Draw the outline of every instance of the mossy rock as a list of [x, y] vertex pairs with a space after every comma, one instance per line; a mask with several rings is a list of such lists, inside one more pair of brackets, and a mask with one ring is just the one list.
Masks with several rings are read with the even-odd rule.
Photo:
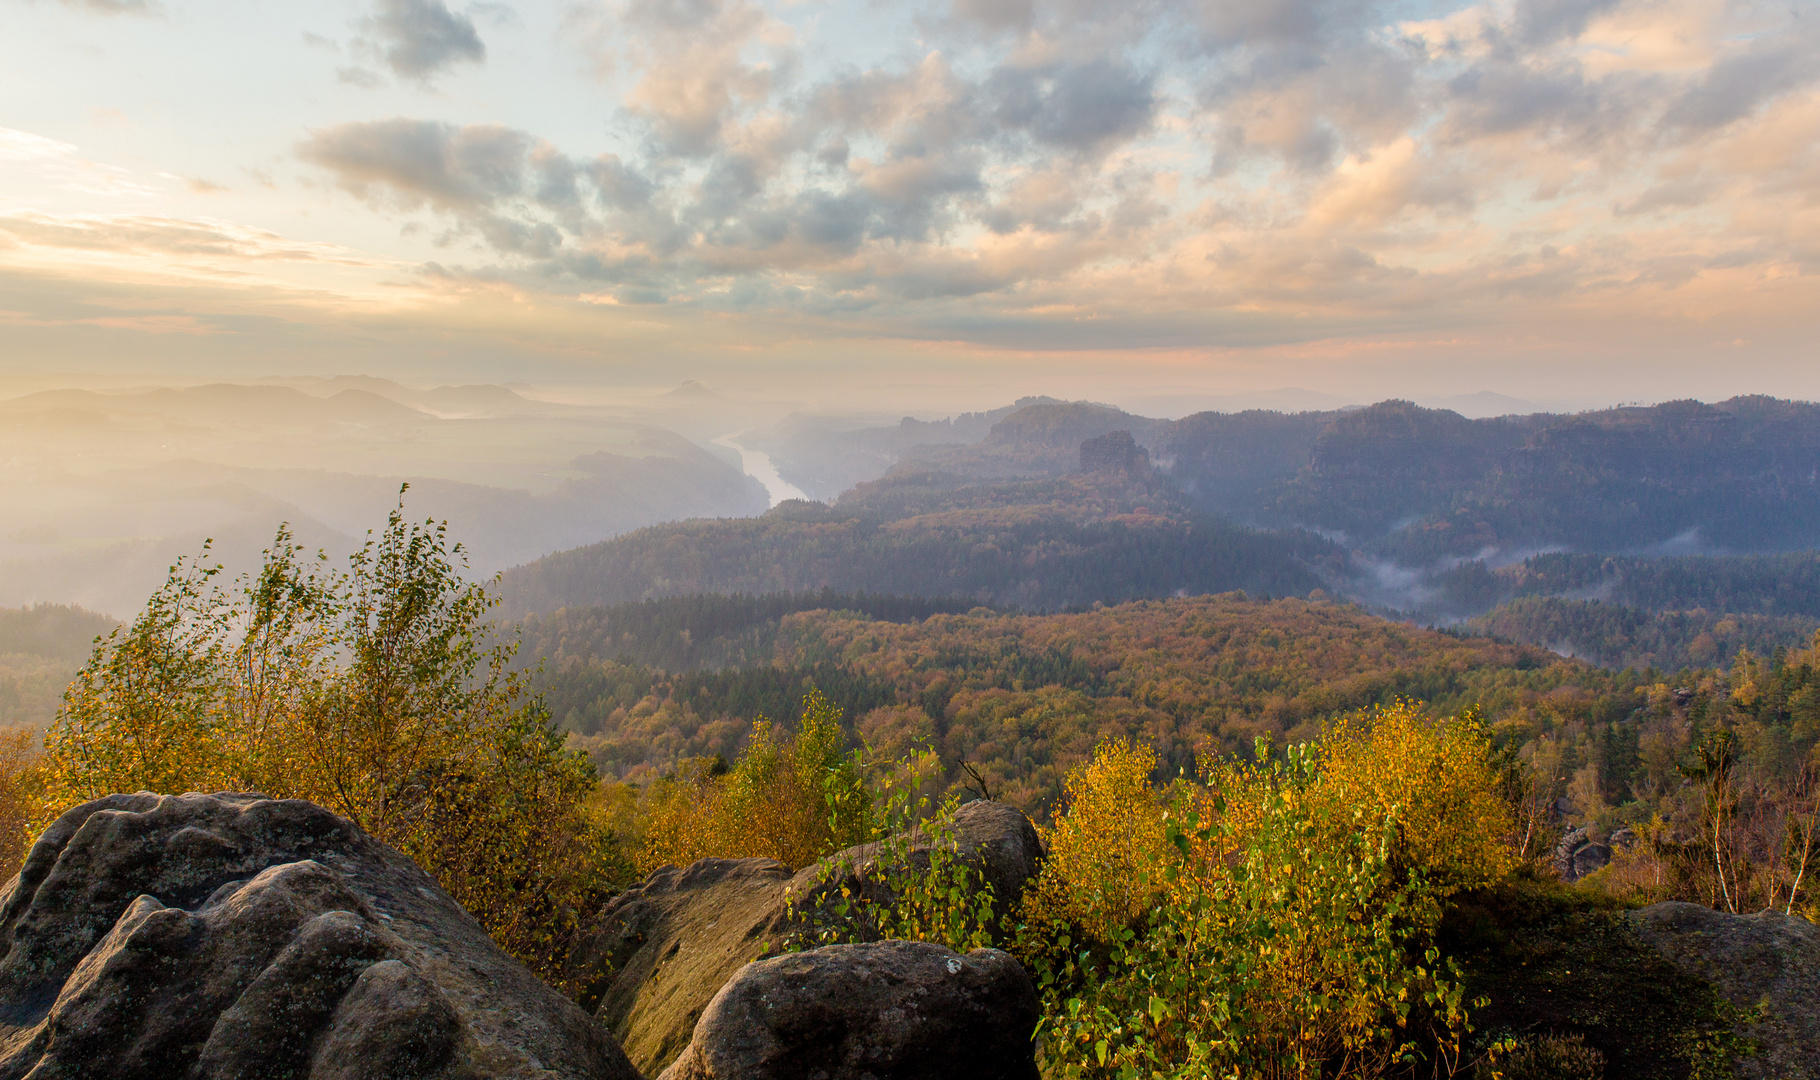
[[1473, 1041], [1480, 1048], [1499, 1036], [1529, 1039], [1576, 1036], [1605, 1058], [1605, 1076], [1614, 1080], [1687, 1080], [1698, 1062], [1748, 1050], [1750, 1043], [1733, 1033], [1740, 1013], [1712, 984], [1681, 969], [1644, 940], [1629, 909], [1612, 899], [1531, 876], [1519, 876], [1498, 887], [1464, 897], [1445, 918], [1440, 945], [1463, 966], [1468, 999], [1486, 998], [1485, 1005], [1472, 1011]]

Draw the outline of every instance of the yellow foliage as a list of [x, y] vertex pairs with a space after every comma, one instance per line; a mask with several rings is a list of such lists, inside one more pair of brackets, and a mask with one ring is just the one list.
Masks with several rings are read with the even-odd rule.
[[0, 882], [6, 881], [18, 872], [31, 839], [29, 824], [41, 799], [42, 779], [34, 747], [35, 734], [26, 727], [0, 727]]
[[617, 871], [614, 841], [588, 802], [598, 785], [587, 759], [564, 750], [523, 674], [509, 670], [510, 647], [489, 645], [484, 617], [493, 602], [483, 587], [464, 580], [465, 556], [439, 526], [407, 524], [401, 507], [390, 514], [385, 531], [352, 556], [346, 573], [307, 562], [282, 526], [260, 572], [226, 589], [211, 580], [222, 570], [201, 560], [178, 565], [134, 622], [103, 639], [66, 693], [64, 707], [46, 736], [41, 795], [31, 807], [33, 832], [74, 804], [115, 792], [254, 791], [317, 802], [402, 850], [440, 882], [507, 950], [544, 974], [558, 973], [564, 943]]
[[1066, 809], [1048, 835], [1049, 853], [1032, 902], [1044, 918], [1073, 922], [1100, 939], [1137, 918], [1163, 886], [1163, 871], [1169, 846], [1164, 829], [1164, 810], [1149, 782], [1158, 760], [1151, 747], [1126, 740], [1102, 742], [1089, 762], [1070, 771], [1065, 785]]
[[762, 718], [754, 721], [748, 744], [731, 770], [716, 772], [713, 759], [695, 759], [652, 787], [643, 824], [644, 836], [637, 862], [642, 873], [666, 864], [682, 866], [705, 857], [769, 857], [796, 869], [833, 851], [868, 838], [869, 811], [854, 764], [842, 756], [841, 710], [813, 689], [805, 699], [801, 724], [795, 737], [779, 737], [772, 723]]
[[1339, 1076], [1377, 1076], [1422, 1036], [1455, 1048], [1465, 1022], [1461, 983], [1433, 946], [1445, 897], [1499, 879], [1512, 868], [1510, 813], [1500, 794], [1487, 740], [1474, 716], [1437, 721], [1409, 702], [1346, 717], [1315, 743], [1294, 745], [1280, 757], [1261, 739], [1255, 762], [1208, 762], [1201, 785], [1180, 783], [1165, 801], [1148, 784], [1157, 759], [1150, 748], [1121, 741], [1101, 744], [1090, 763], [1069, 774], [1067, 807], [1051, 834], [1051, 853], [1026, 901], [1017, 950], [1049, 990], [1045, 1022], [1051, 1076], [1068, 1077], [1320, 1076], [1340, 1061]]
[[1473, 711], [1454, 719], [1433, 719], [1416, 703], [1402, 700], [1352, 715], [1340, 721], [1317, 746], [1315, 766], [1321, 779], [1317, 791], [1336, 811], [1350, 808], [1376, 820], [1394, 814], [1399, 854], [1392, 861], [1425, 874], [1430, 884], [1447, 895], [1500, 880], [1514, 868], [1515, 856], [1505, 842], [1512, 832], [1511, 809], [1498, 792], [1498, 779], [1490, 763], [1490, 741]]

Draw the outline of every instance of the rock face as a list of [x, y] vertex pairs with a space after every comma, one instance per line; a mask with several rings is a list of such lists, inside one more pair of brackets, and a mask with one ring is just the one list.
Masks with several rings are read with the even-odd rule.
[[140, 794], [111, 796], [74, 808], [47, 829], [0, 900], [0, 1080], [96, 1077], [132, 1080], [474, 1080], [489, 1078], [637, 1080], [638, 1074], [602, 1027], [497, 948], [477, 923], [412, 862], [347, 821], [307, 802], [235, 794], [167, 796]]
[[717, 993], [697, 1025], [687, 1049], [659, 1080], [860, 1080], [1037, 1080], [1032, 1037], [1038, 1016], [1037, 996], [1029, 977], [1015, 960], [998, 950], [982, 948], [963, 957], [935, 944], [894, 941], [855, 945], [836, 945], [768, 959], [746, 966]]
[[[749, 962], [774, 953], [803, 929], [794, 909], [817, 907], [817, 898], [845, 883], [871, 893], [887, 858], [900, 855], [927, 864], [930, 839], [916, 834], [894, 849], [876, 844], [851, 848], [792, 875], [785, 866], [771, 859], [704, 859], [686, 868], [663, 867], [642, 884], [613, 899], [598, 917], [596, 931], [579, 945], [571, 961], [574, 973], [603, 972], [582, 994], [582, 1002], [618, 1037], [632, 1061], [649, 1076], [662, 1071], [688, 1046], [702, 1014], [721, 987]], [[950, 822], [957, 852], [980, 868], [1002, 910], [1018, 898], [1041, 860], [1040, 842], [1028, 818], [1014, 808], [996, 802], [976, 801], [960, 808]]]
[[1555, 866], [1563, 881], [1573, 882], [1609, 864], [1612, 856], [1611, 845], [1595, 840], [1587, 828], [1581, 827], [1567, 832], [1557, 846], [1554, 853]]
[[[948, 831], [938, 842], [951, 843], [957, 856], [977, 868], [993, 890], [995, 908], [1002, 913], [1016, 906], [1027, 883], [1036, 875], [1043, 854], [1039, 837], [1029, 819], [1013, 807], [999, 802], [981, 800], [962, 805], [948, 822]], [[879, 842], [846, 849], [796, 874], [789, 888], [801, 908], [814, 904], [819, 896], [837, 892], [842, 886], [886, 904], [891, 900], [888, 881], [892, 872], [906, 867], [924, 869], [930, 865], [932, 848], [938, 839], [919, 830], [894, 843]]]
[[633, 1063], [652, 1076], [684, 1049], [704, 1008], [717, 990], [749, 962], [780, 946], [787, 930], [788, 908], [784, 895], [792, 874], [782, 863], [763, 858], [727, 859], [703, 859], [684, 869], [664, 866], [641, 884], [615, 897], [603, 911], [596, 932], [580, 943], [570, 962], [574, 970], [606, 973], [603, 981], [584, 990], [582, 1004], [597, 1007], [595, 1016], [619, 1038]]
[[1678, 970], [1709, 983], [1741, 1011], [1763, 1004], [1763, 1020], [1746, 1031], [1760, 1044], [1761, 1053], [1737, 1061], [1737, 1073], [1748, 1080], [1813, 1080], [1820, 1077], [1820, 929], [1800, 917], [1767, 912], [1751, 915], [1734, 915], [1691, 903], [1669, 902], [1647, 906], [1631, 916], [1640, 936]]
[[1135, 473], [1148, 471], [1149, 453], [1137, 444], [1128, 431], [1120, 430], [1081, 442], [1079, 450], [1080, 468], [1083, 472], [1109, 471]]

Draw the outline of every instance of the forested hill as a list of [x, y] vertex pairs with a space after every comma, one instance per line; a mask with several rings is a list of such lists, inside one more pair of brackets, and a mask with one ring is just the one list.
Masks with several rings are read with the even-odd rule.
[[44, 727], [53, 719], [66, 685], [89, 656], [95, 639], [112, 631], [118, 624], [111, 618], [73, 606], [44, 604], [23, 608], [0, 608], [0, 726]]
[[532, 614], [516, 626], [520, 662], [526, 667], [540, 661], [560, 665], [573, 661], [619, 660], [673, 672], [770, 664], [775, 654], [777, 630], [785, 616], [815, 610], [851, 611], [881, 621], [915, 622], [935, 614], [963, 613], [979, 606], [971, 599], [942, 599], [866, 594], [841, 594], [825, 589], [819, 593], [737, 594], [704, 594], [626, 602], [605, 606], [564, 608], [547, 615]]
[[[1732, 645], [1760, 650], [1801, 641], [1820, 620], [1820, 563], [1799, 551], [1820, 547], [1820, 406], [1747, 396], [1711, 405], [1688, 401], [1567, 416], [1542, 414], [1476, 420], [1395, 400], [1347, 412], [1200, 414], [1172, 422], [1138, 417], [1099, 404], [1037, 400], [942, 427], [908, 424], [817, 439], [797, 429], [792, 453], [866, 445], [897, 460], [886, 476], [858, 484], [830, 503], [789, 502], [758, 518], [675, 522], [541, 559], [507, 573], [502, 588], [509, 616], [697, 593], [874, 593], [953, 598], [1036, 611], [1240, 589], [1257, 596], [1306, 595], [1316, 588], [1425, 622], [1482, 617], [1525, 597], [1563, 600], [1503, 613], [1494, 631], [1611, 662], [1705, 662], [1709, 648], [1724, 662]], [[1581, 553], [1516, 560], [1540, 547]], [[1680, 557], [1713, 546], [1723, 553]]]
[[1820, 620], [1801, 616], [1773, 616], [1705, 610], [1649, 610], [1620, 604], [1555, 597], [1527, 597], [1504, 604], [1471, 621], [1472, 625], [1504, 638], [1537, 644], [1562, 654], [1617, 668], [1656, 668], [1664, 670], [1731, 664], [1742, 652], [1762, 657], [1814, 643]]
[[649, 528], [600, 544], [554, 555], [506, 573], [501, 586], [508, 616], [695, 593], [871, 592], [928, 597], [970, 597], [980, 603], [1045, 611], [1135, 598], [1242, 590], [1259, 595], [1307, 595], [1341, 567], [1343, 552], [1311, 533], [1258, 533], [1194, 512], [1162, 478], [1101, 472], [1027, 481], [969, 481], [937, 473], [908, 473], [861, 486], [834, 505], [788, 502], [760, 518], [688, 521]]
[[1304, 527], [1342, 534], [1349, 546], [1417, 568], [1445, 557], [1510, 556], [1551, 545], [1583, 551], [1626, 552], [1670, 542], [1748, 553], [1820, 547], [1820, 405], [1761, 397], [1739, 397], [1715, 404], [1686, 401], [1568, 415], [1542, 414], [1475, 419], [1395, 400], [1344, 412], [1199, 414], [1169, 423], [1086, 403], [1038, 403], [1011, 413], [974, 445], [937, 447], [909, 456], [900, 468], [931, 469], [978, 477], [1057, 475], [1072, 471], [1080, 442], [1113, 431], [1128, 430], [1180, 492], [1203, 510], [1272, 527]]
[[[602, 657], [599, 645], [580, 644], [547, 663], [538, 684], [554, 717], [609, 778], [638, 779], [666, 773], [684, 758], [719, 755], [732, 761], [758, 714], [789, 724], [806, 688], [814, 684], [845, 710], [852, 735], [889, 754], [923, 741], [939, 751], [951, 780], [964, 781], [963, 760], [974, 764], [995, 793], [1038, 811], [1058, 795], [1061, 777], [1103, 738], [1136, 735], [1164, 752], [1164, 772], [1193, 767], [1196, 751], [1246, 751], [1258, 735], [1303, 739], [1339, 713], [1408, 695], [1449, 711], [1478, 704], [1506, 736], [1522, 743], [1557, 724], [1604, 725], [1628, 718], [1642, 703], [1640, 674], [1607, 671], [1508, 642], [1453, 636], [1371, 616], [1348, 604], [1290, 599], [1266, 602], [1226, 595], [1127, 604], [1074, 614], [1024, 615], [987, 611], [882, 619], [851, 611], [815, 610], [786, 614], [772, 624], [770, 656], [714, 671], [667, 671], [635, 661]], [[655, 602], [640, 619], [659, 646], [695, 601]], [[569, 623], [571, 642], [588, 641], [587, 627]], [[632, 633], [626, 654], [647, 647]], [[703, 634], [696, 645], [715, 649], [716, 641]]]
[[1284, 486], [1274, 505], [1279, 519], [1344, 532], [1357, 545], [1415, 567], [1449, 556], [1510, 556], [1526, 549], [1564, 547], [1579, 551], [1628, 552], [1671, 543], [1741, 552], [1792, 550], [1820, 545], [1820, 406], [1750, 396], [1710, 405], [1689, 401], [1568, 416], [1539, 416], [1473, 421], [1390, 402], [1337, 419], [1317, 440], [1308, 469]]
[[1772, 555], [1655, 557], [1546, 554], [1494, 571], [1478, 560], [1434, 575], [1442, 591], [1428, 601], [1432, 609], [1476, 615], [1470, 622], [1487, 631], [1607, 665], [1664, 668], [1729, 663], [1744, 649], [1759, 656], [1809, 644], [1820, 627], [1820, 552], [1801, 552]]

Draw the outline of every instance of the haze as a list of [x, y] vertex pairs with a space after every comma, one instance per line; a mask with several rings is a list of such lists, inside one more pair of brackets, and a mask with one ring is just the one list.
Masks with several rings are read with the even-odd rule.
[[[796, 494], [825, 499], [884, 472], [910, 443], [976, 440], [1012, 402], [1043, 394], [1172, 419], [1201, 409], [1334, 409], [1397, 397], [1480, 416], [1746, 394], [1820, 397], [1814, 263], [1820, 248], [1820, 68], [1812, 6], [1672, 0], [1526, 0], [1514, 4], [972, 0], [908, 3], [635, 0], [619, 4], [351, 0], [309, 5], [201, 0], [5, 0], [0, 72], [0, 413], [6, 461], [1, 603], [72, 599], [120, 615], [134, 609], [171, 560], [212, 536], [230, 563], [250, 560], [283, 518], [310, 544], [345, 549], [413, 482], [412, 508], [449, 517], [487, 571], [675, 517], [753, 514]], [[906, 415], [941, 424], [885, 431]]]

